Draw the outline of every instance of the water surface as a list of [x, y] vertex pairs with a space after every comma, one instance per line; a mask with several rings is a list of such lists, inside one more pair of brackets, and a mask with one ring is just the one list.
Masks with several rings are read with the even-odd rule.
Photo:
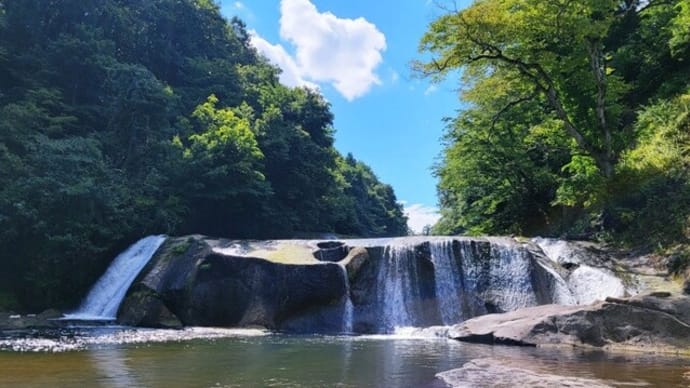
[[492, 358], [550, 373], [607, 380], [611, 386], [648, 386], [681, 387], [690, 384], [690, 365], [686, 359], [635, 354], [609, 355], [599, 352], [581, 352], [546, 349], [498, 347], [468, 344], [437, 338], [416, 338], [412, 335], [384, 336], [300, 336], [273, 334], [254, 330], [192, 329], [181, 331], [116, 328], [82, 329], [47, 332], [2, 333], [0, 357], [0, 386], [187, 387], [232, 387], [247, 386], [316, 387], [321, 386], [358, 387], [367, 386], [390, 387], [439, 387], [445, 385], [434, 377], [436, 373], [459, 367], [469, 360], [480, 358]]

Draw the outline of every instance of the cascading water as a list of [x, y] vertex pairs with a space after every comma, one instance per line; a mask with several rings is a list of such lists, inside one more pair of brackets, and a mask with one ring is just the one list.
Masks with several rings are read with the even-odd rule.
[[622, 281], [610, 269], [586, 264], [587, 254], [574, 247], [566, 241], [543, 238], [536, 238], [532, 241], [539, 246], [547, 257], [553, 262], [560, 265], [566, 264], [575, 268], [563, 279], [569, 293], [563, 292], [554, 302], [561, 304], [588, 304], [598, 300], [603, 300], [607, 297], [624, 297], [627, 291]]
[[430, 243], [431, 260], [434, 266], [434, 270], [436, 293], [437, 300], [442, 322], [445, 325], [456, 323], [463, 320], [461, 295], [463, 286], [461, 281], [462, 271], [459, 267], [458, 262], [455, 258], [453, 250], [453, 241], [449, 239]]
[[498, 311], [512, 311], [520, 308], [537, 305], [536, 293], [531, 280], [531, 262], [529, 253], [524, 249], [520, 249], [512, 246], [506, 245], [501, 242], [490, 238], [492, 255], [491, 266], [488, 277], [488, 285], [487, 289], [494, 293], [493, 297]]
[[114, 259], [110, 266], [92, 288], [78, 310], [70, 314], [65, 315], [65, 319], [86, 320], [115, 320], [118, 309], [129, 287], [160, 246], [164, 242], [166, 237], [162, 235], [155, 235], [146, 237], [138, 241]]
[[353, 332], [354, 308], [350, 295], [350, 289], [348, 276], [347, 271], [344, 265], [339, 265], [342, 269], [344, 278], [344, 282], [346, 287], [343, 310], [343, 314], [342, 327], [341, 329], [343, 333], [347, 333], [349, 334]]
[[413, 315], [411, 315], [413, 294], [418, 283], [417, 279], [417, 269], [412, 247], [407, 245], [388, 245], [384, 247], [383, 264], [379, 269], [377, 278], [381, 291], [378, 296], [379, 302], [382, 307], [382, 322], [384, 331], [391, 332], [398, 326], [413, 326]]
[[[616, 297], [623, 292], [620, 280], [606, 271], [583, 265], [565, 278], [554, 269], [542, 262], [529, 250], [537, 247], [505, 238], [468, 239], [463, 238], [407, 238], [388, 241], [383, 247], [376, 274], [375, 283], [366, 288], [376, 291], [376, 313], [380, 318], [377, 330], [392, 334], [397, 328], [410, 326], [451, 325], [481, 314], [511, 311], [544, 303], [574, 304], [591, 302], [595, 298], [611, 295]], [[432, 286], [431, 296], [423, 287]]]

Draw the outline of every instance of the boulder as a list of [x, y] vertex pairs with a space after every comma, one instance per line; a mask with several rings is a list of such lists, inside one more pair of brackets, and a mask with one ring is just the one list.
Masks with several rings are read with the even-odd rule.
[[530, 346], [565, 345], [611, 349], [638, 349], [648, 351], [687, 353], [690, 346], [690, 298], [682, 296], [668, 296], [664, 295], [657, 296], [649, 295], [629, 298], [609, 298], [605, 301], [583, 306], [542, 305], [501, 314], [492, 314], [474, 318], [452, 327], [449, 331], [449, 337], [462, 341], [483, 343]]
[[36, 329], [41, 329], [58, 328], [62, 326], [62, 322], [57, 319], [63, 315], [60, 311], [53, 309], [49, 309], [37, 314], [17, 314], [10, 312], [0, 312], [0, 330], [13, 330]]
[[153, 290], [140, 283], [130, 290], [128, 297], [123, 301], [123, 305], [120, 309], [121, 312], [118, 318], [118, 322], [125, 325], [161, 328], [172, 328], [179, 329], [183, 326], [179, 319], [166, 307], [160, 296]]
[[469, 361], [460, 368], [440, 373], [435, 376], [440, 379], [449, 387], [561, 387], [584, 388], [598, 388], [611, 387], [608, 381], [598, 379], [559, 375], [535, 370], [534, 365], [513, 365], [505, 359], [482, 358]]
[[[343, 303], [347, 287], [344, 269], [336, 263], [320, 263], [300, 265], [277, 263], [259, 258], [228, 255], [217, 253], [201, 236], [179, 238], [169, 238], [142, 272], [129, 291], [118, 313], [118, 320], [122, 323], [156, 327], [177, 326], [178, 321], [183, 325], [208, 326], [258, 326], [280, 330], [287, 326], [293, 331], [315, 332], [339, 331], [341, 322], [339, 308]], [[319, 317], [319, 319], [299, 319], [302, 317]]]

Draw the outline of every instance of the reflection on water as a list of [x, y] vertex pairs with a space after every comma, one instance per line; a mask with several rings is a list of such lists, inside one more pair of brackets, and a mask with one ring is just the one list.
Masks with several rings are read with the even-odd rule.
[[[118, 330], [105, 334], [102, 330], [91, 335], [90, 340], [84, 340], [90, 333], [63, 333], [50, 341], [86, 344], [81, 350], [57, 353], [0, 351], [0, 386], [99, 386], [103, 387], [238, 386], [284, 386], [301, 387], [324, 386], [354, 387], [367, 386], [398, 387], [438, 387], [443, 385], [433, 376], [440, 372], [459, 367], [471, 360], [490, 358], [514, 367], [531, 369], [538, 372], [605, 380], [613, 386], [649, 386], [680, 387], [690, 384], [690, 367], [687, 359], [631, 354], [608, 355], [601, 352], [582, 352], [547, 349], [496, 347], [460, 343], [436, 338], [420, 339], [401, 336], [350, 337], [263, 335], [250, 332], [241, 335], [236, 332], [218, 332], [211, 330], [215, 337], [194, 336], [184, 331]], [[8, 349], [8, 341], [27, 339], [15, 333], [14, 338], [0, 338]], [[167, 341], [134, 341], [133, 338], [167, 338]]]
[[136, 376], [127, 365], [127, 356], [124, 349], [116, 348], [112, 348], [107, 350], [94, 350], [87, 353], [95, 370], [99, 372], [99, 385], [110, 387], [136, 387], [143, 386], [137, 380]]

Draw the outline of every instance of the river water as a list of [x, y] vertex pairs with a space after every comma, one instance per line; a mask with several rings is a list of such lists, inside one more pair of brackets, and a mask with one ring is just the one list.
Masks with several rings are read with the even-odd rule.
[[137, 387], [444, 387], [444, 383], [434, 377], [437, 373], [456, 368], [473, 359], [491, 359], [514, 366], [561, 375], [603, 380], [610, 386], [642, 386], [680, 387], [690, 385], [690, 364], [687, 359], [633, 354], [608, 355], [601, 352], [568, 351], [538, 348], [519, 348], [466, 344], [440, 338], [418, 337], [414, 333], [374, 336], [299, 336], [269, 333], [257, 330], [187, 329], [182, 331], [133, 329], [117, 327], [75, 328], [36, 332], [2, 332], [0, 339], [0, 386]]

